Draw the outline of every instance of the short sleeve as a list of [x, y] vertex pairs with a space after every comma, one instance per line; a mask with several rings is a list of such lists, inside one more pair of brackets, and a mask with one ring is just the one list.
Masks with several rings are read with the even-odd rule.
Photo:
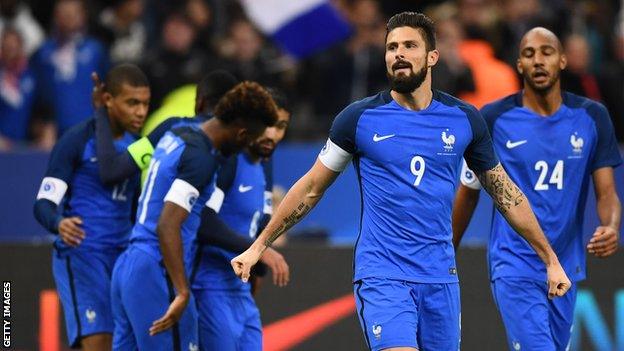
[[460, 108], [466, 113], [473, 133], [473, 137], [464, 154], [464, 157], [470, 169], [476, 172], [480, 172], [489, 170], [495, 167], [500, 162], [494, 150], [493, 143], [486, 122], [479, 112], [473, 106], [465, 106]]
[[37, 199], [46, 199], [51, 201], [58, 205], [63, 198], [68, 188], [73, 176], [74, 172], [80, 161], [80, 157], [84, 149], [84, 145], [88, 137], [84, 128], [74, 128], [66, 133], [56, 144], [52, 151], [46, 172], [37, 195]]
[[184, 151], [183, 151], [178, 164], [178, 174], [167, 194], [164, 201], [168, 201], [176, 204], [190, 212], [192, 209], [201, 191], [212, 182], [216, 169], [217, 162], [215, 156], [204, 148], [192, 141], [187, 141]]
[[231, 187], [235, 180], [238, 162], [238, 155], [233, 155], [227, 159], [217, 172], [215, 182], [215, 187], [209, 199], [206, 203], [206, 206], [212, 208], [217, 213], [219, 213], [225, 199], [225, 194]]
[[592, 171], [605, 167], [616, 167], [622, 163], [622, 161], [611, 119], [606, 108], [602, 104], [594, 103], [588, 108], [588, 112], [594, 119], [597, 137], [597, 141], [592, 162]]
[[339, 113], [334, 120], [330, 130], [329, 137], [325, 145], [319, 155], [319, 159], [327, 168], [340, 173], [348, 164], [357, 150], [355, 138], [357, 123], [363, 110], [356, 105], [352, 104]]
[[482, 187], [478, 179], [472, 170], [468, 166], [465, 160], [462, 158], [462, 165], [460, 177], [461, 184], [469, 188], [476, 190], [480, 190]]

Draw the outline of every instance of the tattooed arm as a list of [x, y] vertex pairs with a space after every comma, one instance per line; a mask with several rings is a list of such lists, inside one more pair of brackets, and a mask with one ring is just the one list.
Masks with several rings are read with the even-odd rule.
[[478, 173], [477, 174], [482, 186], [492, 198], [495, 206], [517, 233], [519, 233], [532, 247], [547, 267], [547, 271], [550, 297], [561, 296], [569, 289], [570, 283], [547, 239], [542, 231], [526, 197], [523, 193], [509, 177], [500, 163], [490, 170]]
[[245, 281], [249, 278], [249, 272], [251, 268], [259, 259], [266, 248], [271, 246], [274, 241], [282, 234], [297, 223], [316, 205], [323, 195], [325, 191], [333, 182], [340, 173], [328, 168], [321, 162], [318, 159], [311, 169], [300, 179], [293, 185], [284, 198], [268, 224], [249, 249], [231, 261], [235, 273]]

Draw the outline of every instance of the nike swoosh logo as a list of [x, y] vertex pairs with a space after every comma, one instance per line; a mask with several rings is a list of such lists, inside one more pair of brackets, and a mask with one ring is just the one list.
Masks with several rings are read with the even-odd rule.
[[272, 323], [263, 327], [263, 338], [264, 350], [286, 350], [291, 349], [326, 329], [336, 323], [354, 314], [356, 307], [353, 294], [350, 293], [326, 302]]
[[506, 143], [506, 147], [509, 149], [512, 149], [519, 146], [524, 144], [528, 142], [527, 140], [522, 140], [515, 142], [511, 142], [509, 139]]
[[245, 186], [242, 184], [240, 184], [238, 189], [240, 193], [244, 193], [249, 191], [254, 187], [252, 186]]
[[379, 136], [376, 132], [373, 137], [373, 141], [376, 142], [377, 142], [394, 137], [396, 135], [394, 134], [387, 135], [383, 136]]

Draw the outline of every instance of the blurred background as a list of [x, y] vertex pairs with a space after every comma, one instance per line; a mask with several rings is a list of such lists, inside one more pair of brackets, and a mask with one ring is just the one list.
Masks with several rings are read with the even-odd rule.
[[[66, 344], [58, 316], [46, 314], [52, 307], [43, 294], [53, 292], [49, 261], [51, 237], [32, 218], [32, 205], [51, 150], [58, 138], [73, 125], [92, 116], [90, 72], [94, 71], [103, 76], [111, 66], [125, 61], [140, 65], [150, 80], [152, 97], [147, 128], [152, 128], [168, 116], [193, 115], [194, 83], [213, 69], [226, 69], [242, 80], [251, 80], [286, 91], [293, 114], [287, 137], [275, 153], [275, 202], [310, 167], [323, 144], [334, 116], [351, 102], [387, 88], [383, 55], [386, 20], [400, 11], [423, 11], [436, 21], [440, 60], [433, 70], [433, 86], [457, 96], [479, 107], [522, 88], [515, 66], [518, 41], [529, 28], [545, 25], [561, 38], [569, 63], [562, 77], [563, 89], [600, 101], [608, 108], [620, 143], [624, 142], [624, 0], [461, 0], [457, 1], [365, 0], [118, 0], [108, 1], [86, 0], [0, 0], [0, 196], [0, 278], [14, 281], [14, 299], [23, 311], [14, 317], [13, 348], [59, 350]], [[281, 244], [293, 270], [293, 285], [279, 291], [268, 285], [258, 298], [266, 325], [343, 295], [350, 295], [351, 249], [357, 235], [360, 199], [353, 169], [348, 168], [306, 220], [292, 230]], [[485, 258], [492, 207], [487, 196], [483, 196], [458, 257], [462, 281], [464, 308], [463, 346], [468, 350], [504, 350], [504, 332], [490, 296]], [[622, 252], [607, 260], [589, 259], [589, 280], [579, 297], [578, 327], [572, 347], [576, 350], [624, 350], [624, 260]], [[270, 344], [285, 337], [283, 332], [269, 334], [267, 349], [322, 349], [340, 339], [338, 350], [362, 349], [364, 344], [352, 309], [292, 344]], [[598, 224], [593, 197], [590, 193], [585, 219], [587, 237]], [[624, 177], [621, 166], [617, 171], [618, 191], [623, 199]]]

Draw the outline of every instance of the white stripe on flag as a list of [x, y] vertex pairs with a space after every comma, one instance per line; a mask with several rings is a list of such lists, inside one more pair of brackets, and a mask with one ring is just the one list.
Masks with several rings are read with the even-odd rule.
[[277, 31], [278, 29], [294, 19], [317, 7], [322, 4], [327, 3], [327, 0], [241, 0], [248, 16], [263, 33], [270, 35]]

